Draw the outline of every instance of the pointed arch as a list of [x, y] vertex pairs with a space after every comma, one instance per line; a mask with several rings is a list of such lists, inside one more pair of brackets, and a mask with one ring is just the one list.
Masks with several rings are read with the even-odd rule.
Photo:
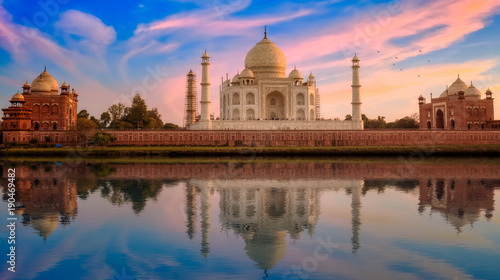
[[438, 109], [436, 113], [436, 128], [439, 129], [444, 129], [444, 114], [442, 110], [440, 109]]
[[299, 93], [298, 95], [297, 93], [296, 100], [296, 105], [305, 105], [305, 98], [303, 93]]
[[233, 112], [233, 118], [231, 119], [236, 120], [240, 120], [240, 113], [239, 109], [234, 109]]
[[240, 105], [240, 94], [238, 93], [234, 93], [233, 96], [232, 101], [232, 105]]
[[297, 110], [296, 116], [297, 120], [305, 120], [305, 113], [303, 109], [298, 109], [300, 110]]
[[284, 94], [278, 91], [273, 91], [266, 96], [265, 110], [265, 114], [266, 118], [271, 119], [281, 119], [285, 118], [286, 114], [285, 109], [285, 99]]
[[246, 120], [254, 120], [255, 118], [255, 111], [252, 109], [248, 109], [246, 112]]
[[248, 105], [255, 105], [255, 96], [252, 92], [248, 92], [246, 95], [245, 99], [246, 101], [245, 103]]

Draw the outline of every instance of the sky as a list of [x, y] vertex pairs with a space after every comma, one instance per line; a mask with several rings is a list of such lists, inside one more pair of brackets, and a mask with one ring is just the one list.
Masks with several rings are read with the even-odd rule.
[[[422, 94], [429, 102], [431, 92], [435, 98], [455, 81], [458, 74], [468, 85], [472, 82], [483, 94], [490, 87], [495, 98], [500, 91], [500, 0], [437, 0], [355, 1], [329, 0], [321, 1], [183, 0], [104, 1], [52, 0], [29, 1], [23, 0], [0, 0], [0, 107], [5, 108], [10, 105], [8, 101], [27, 80], [30, 84], [47, 66], [47, 71], [61, 84], [66, 82], [79, 93], [78, 110], [85, 109], [97, 118], [113, 104], [120, 102], [129, 106], [133, 96], [138, 92], [146, 101], [148, 108], [157, 107], [164, 121], [181, 125], [185, 100], [186, 75], [191, 68], [197, 75], [198, 95], [201, 95], [201, 56], [205, 50], [210, 54], [211, 96], [211, 112], [219, 116], [219, 88], [222, 78], [228, 74], [230, 79], [239, 71], [244, 70], [244, 60], [248, 51], [263, 38], [264, 26], [267, 26], [268, 38], [284, 52], [287, 58], [287, 74], [296, 67], [306, 77], [312, 72], [316, 77], [321, 99], [321, 115], [325, 118], [344, 118], [351, 110], [352, 58], [356, 52], [360, 60], [362, 112], [371, 118], [384, 115], [389, 122], [418, 112], [418, 96]], [[495, 111], [500, 112], [500, 102], [495, 102]]]

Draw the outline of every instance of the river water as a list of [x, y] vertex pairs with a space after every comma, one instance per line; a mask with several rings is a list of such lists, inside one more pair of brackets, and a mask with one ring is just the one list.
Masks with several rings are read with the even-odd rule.
[[5, 243], [10, 232], [2, 225], [0, 279], [329, 279], [500, 279], [500, 214], [496, 200], [500, 195], [500, 162], [495, 159], [482, 158], [464, 159], [436, 158], [414, 162], [402, 158], [342, 159], [254, 159], [250, 160], [178, 160], [162, 163], [152, 159], [134, 163], [117, 162], [40, 162], [34, 161], [2, 162], [2, 199], [0, 207], [4, 223], [8, 225], [8, 168], [15, 168], [16, 190], [16, 272], [8, 271], [7, 256], [10, 246]]

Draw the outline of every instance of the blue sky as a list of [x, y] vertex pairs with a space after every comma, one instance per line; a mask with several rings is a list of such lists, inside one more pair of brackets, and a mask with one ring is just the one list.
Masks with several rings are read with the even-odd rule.
[[[97, 117], [111, 105], [120, 102], [128, 104], [135, 93], [140, 92], [150, 107], [158, 107], [164, 121], [182, 124], [186, 75], [192, 68], [201, 82], [201, 55], [206, 48], [211, 57], [211, 82], [212, 112], [218, 115], [220, 78], [228, 73], [230, 78], [243, 69], [245, 55], [263, 36], [263, 26], [268, 25], [268, 38], [285, 52], [289, 73], [296, 65], [305, 77], [312, 71], [316, 77], [321, 96], [322, 114], [325, 118], [343, 117], [351, 112], [351, 58], [356, 51], [361, 60], [362, 112], [372, 118], [382, 114], [389, 121], [418, 112], [417, 97], [421, 94], [428, 99], [431, 92], [436, 96], [455, 80], [458, 74], [469, 84], [471, 80], [483, 94], [489, 87], [495, 94], [500, 92], [500, 35], [500, 0], [426, 1], [422, 0], [412, 1], [253, 1], [249, 0], [177, 1], [96, 1], [54, 0], [28, 1], [0, 0], [0, 105], [3, 109], [9, 105], [8, 100], [26, 81], [30, 82], [46, 68], [61, 85], [64, 80], [79, 92], [79, 110], [85, 109]], [[500, 112], [500, 105], [496, 102], [496, 111]]]

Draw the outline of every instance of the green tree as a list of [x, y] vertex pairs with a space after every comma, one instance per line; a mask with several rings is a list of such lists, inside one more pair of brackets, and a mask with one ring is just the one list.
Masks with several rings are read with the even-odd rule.
[[108, 111], [111, 116], [111, 121], [113, 122], [117, 120], [122, 119], [124, 116], [124, 112], [125, 106], [121, 103], [117, 103], [119, 104], [113, 104], [110, 108], [109, 106]]
[[93, 116], [90, 116], [90, 120], [94, 122], [96, 124], [98, 128], [101, 127], [101, 123], [98, 119]]
[[131, 129], [135, 127], [130, 123], [126, 122], [127, 121], [116, 120], [116, 121], [111, 123], [110, 127], [117, 129]]
[[152, 108], [154, 109], [149, 110], [147, 116], [148, 116], [147, 119], [146, 127], [148, 128], [155, 129], [161, 129], [163, 126], [163, 121], [161, 120], [161, 116], [159, 113], [157, 108]]
[[417, 119], [416, 120], [414, 115], [411, 116], [405, 116], [404, 118], [398, 119], [393, 123], [391, 125], [389, 128], [409, 129], [414, 129], [419, 128], [419, 123]]
[[100, 117], [100, 119], [103, 125], [103, 128], [106, 128], [107, 126], [111, 121], [111, 116], [109, 112], [103, 112]]
[[95, 122], [89, 119], [83, 118], [78, 118], [77, 121], [77, 130], [78, 134], [84, 141], [84, 145], [87, 146], [90, 139], [95, 133], [98, 127]]
[[362, 119], [364, 122], [364, 127], [368, 129], [382, 129], [387, 127], [387, 124], [384, 116], [378, 116], [377, 119], [370, 119], [364, 114], [362, 114]]
[[88, 114], [87, 110], [84, 109], [82, 110], [77, 114], [77, 118], [81, 118], [88, 119], [89, 117], [89, 112]]
[[105, 132], [98, 132], [94, 134], [94, 135], [90, 140], [90, 142], [96, 145], [102, 146], [106, 146], [110, 144], [117, 139], [116, 137]]
[[169, 130], [181, 129], [178, 125], [171, 123], [165, 123], [162, 128], [162, 129]]
[[349, 114], [345, 116], [345, 120], [348, 121], [352, 120], [352, 115]]
[[145, 124], [148, 120], [148, 113], [147, 106], [144, 99], [141, 98], [140, 94], [136, 94], [133, 98], [132, 103], [127, 115], [126, 116], [125, 121], [126, 121], [134, 125], [135, 128], [143, 128]]

